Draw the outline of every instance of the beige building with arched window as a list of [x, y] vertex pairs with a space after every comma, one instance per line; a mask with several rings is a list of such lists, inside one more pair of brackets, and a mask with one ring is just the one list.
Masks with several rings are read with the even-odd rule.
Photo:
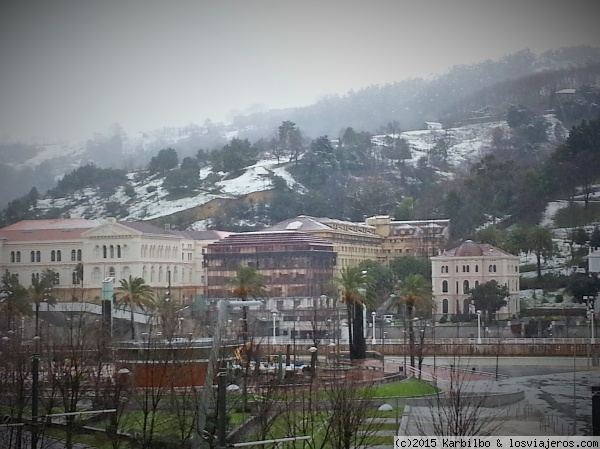
[[519, 258], [489, 244], [480, 244], [467, 240], [459, 246], [453, 249], [445, 251], [440, 255], [431, 258], [432, 266], [432, 286], [436, 309], [435, 313], [438, 319], [444, 316], [463, 315], [475, 312], [472, 308], [468, 290], [478, 285], [494, 280], [499, 284], [507, 287], [510, 295], [507, 299], [507, 305], [498, 311], [499, 316], [505, 318], [511, 318], [519, 313]]

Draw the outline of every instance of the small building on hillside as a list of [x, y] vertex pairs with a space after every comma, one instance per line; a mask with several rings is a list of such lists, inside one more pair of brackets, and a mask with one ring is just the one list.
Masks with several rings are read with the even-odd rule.
[[520, 311], [519, 302], [519, 257], [506, 252], [489, 244], [481, 244], [468, 240], [459, 246], [432, 258], [432, 287], [436, 307], [435, 314], [437, 318], [464, 315], [475, 313], [468, 290], [476, 286], [494, 280], [501, 285], [505, 285], [509, 291], [508, 304], [497, 312], [499, 317], [509, 319], [518, 315]]
[[443, 127], [441, 123], [437, 122], [425, 122], [425, 124], [427, 128], [427, 130], [439, 130], [443, 129]]

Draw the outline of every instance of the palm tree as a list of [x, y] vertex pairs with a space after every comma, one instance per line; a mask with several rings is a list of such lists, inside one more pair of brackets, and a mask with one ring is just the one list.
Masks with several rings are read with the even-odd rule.
[[0, 307], [7, 320], [7, 330], [11, 330], [15, 316], [31, 316], [32, 312], [31, 303], [29, 299], [29, 291], [19, 283], [18, 276], [7, 271], [2, 278], [2, 284], [0, 287]]
[[[264, 278], [255, 268], [248, 266], [241, 266], [236, 271], [236, 277], [230, 280], [230, 284], [233, 288], [233, 295], [243, 301], [246, 301], [249, 297], [254, 298], [264, 298], [266, 295], [266, 291], [264, 282]], [[246, 342], [248, 337], [247, 308], [242, 306], [243, 319], [242, 320], [242, 331], [244, 343]]]
[[406, 307], [406, 315], [408, 319], [409, 329], [409, 337], [410, 359], [411, 367], [415, 368], [415, 337], [413, 323], [414, 314], [415, 310], [425, 316], [430, 315], [435, 305], [433, 301], [432, 287], [428, 280], [419, 274], [414, 274], [408, 276], [398, 284], [397, 290], [398, 294], [398, 300]]
[[116, 293], [115, 297], [117, 305], [121, 305], [130, 308], [131, 334], [131, 339], [135, 340], [134, 307], [143, 308], [141, 309], [153, 308], [155, 303], [153, 296], [153, 291], [151, 287], [145, 283], [145, 279], [138, 277], [133, 277], [130, 275], [128, 280], [124, 279], [120, 280], [119, 292]]
[[366, 283], [365, 272], [359, 267], [348, 267], [342, 270], [341, 275], [337, 280], [341, 287], [342, 291], [342, 300], [346, 305], [348, 318], [350, 355], [351, 359], [366, 359], [366, 342], [364, 337], [363, 320], [363, 310], [365, 305]]
[[39, 308], [41, 303], [45, 302], [52, 305], [56, 303], [56, 299], [53, 298], [52, 291], [56, 274], [53, 270], [45, 269], [40, 279], [36, 277], [32, 279], [32, 285], [28, 288], [29, 299], [35, 304], [35, 334], [39, 336]]

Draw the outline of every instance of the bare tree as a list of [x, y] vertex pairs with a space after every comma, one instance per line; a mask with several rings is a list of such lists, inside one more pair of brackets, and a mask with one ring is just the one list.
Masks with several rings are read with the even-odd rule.
[[448, 371], [448, 380], [443, 383], [438, 384], [441, 388], [435, 396], [429, 401], [424, 415], [417, 415], [415, 419], [416, 427], [420, 435], [451, 436], [487, 436], [495, 434], [501, 429], [504, 421], [500, 419], [500, 409], [492, 407], [488, 402], [491, 384], [483, 389], [476, 386], [482, 381], [474, 382], [470, 379], [474, 374], [470, 371], [459, 368], [460, 358], [454, 358], [455, 362]]

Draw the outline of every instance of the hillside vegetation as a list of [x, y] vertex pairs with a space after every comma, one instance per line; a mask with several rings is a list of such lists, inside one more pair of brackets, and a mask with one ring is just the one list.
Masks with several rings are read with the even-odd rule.
[[[390, 214], [397, 219], [450, 218], [453, 240], [474, 236], [475, 231], [493, 223], [497, 228], [538, 223], [549, 201], [583, 196], [582, 208], [589, 210], [600, 169], [600, 135], [598, 115], [600, 100], [600, 51], [583, 47], [547, 53], [538, 57], [528, 51], [473, 66], [455, 68], [432, 80], [409, 80], [385, 86], [375, 86], [338, 98], [328, 98], [310, 107], [288, 111], [272, 111], [266, 121], [258, 115], [246, 117], [235, 126], [235, 136], [215, 147], [195, 147], [207, 132], [195, 132], [158, 151], [145, 162], [142, 156], [136, 161], [137, 169], [121, 170], [88, 161], [66, 174], [44, 195], [34, 188], [26, 195], [10, 202], [1, 215], [2, 226], [22, 219], [67, 216], [93, 218], [114, 216], [120, 219], [165, 222], [180, 228], [216, 228], [226, 230], [255, 230], [301, 213], [357, 221], [376, 214]], [[96, 139], [87, 145], [97, 154], [103, 154], [103, 144], [110, 145], [109, 154], [115, 155], [126, 140], [121, 129], [114, 130], [120, 138]], [[441, 121], [443, 129], [423, 130], [424, 120]], [[578, 214], [594, 219], [594, 213]]]

